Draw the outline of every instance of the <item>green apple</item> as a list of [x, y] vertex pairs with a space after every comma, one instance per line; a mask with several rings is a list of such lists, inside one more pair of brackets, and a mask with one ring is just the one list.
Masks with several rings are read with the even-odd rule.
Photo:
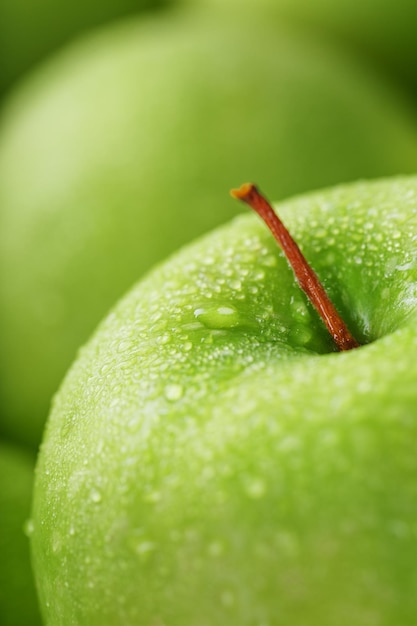
[[340, 0], [336, 3], [329, 0], [277, 0], [273, 8], [274, 2], [270, 3], [272, 9], [305, 25], [313, 25], [329, 35], [344, 40], [379, 61], [384, 69], [394, 71], [398, 76], [411, 82], [415, 87], [417, 83], [417, 49], [415, 44], [417, 35], [417, 3], [412, 0], [399, 0], [395, 2], [388, 0], [368, 0], [364, 2], [357, 0]]
[[52, 396], [76, 352], [112, 304], [149, 267], [192, 238], [229, 219], [233, 211], [226, 193], [231, 181], [255, 177], [277, 200], [292, 193], [361, 177], [414, 172], [417, 162], [417, 122], [402, 100], [367, 71], [338, 52], [252, 17], [219, 20], [214, 14], [188, 12], [148, 20], [130, 21], [86, 40], [43, 68], [9, 102], [0, 131], [0, 408], [0, 430], [36, 445], [39, 441]]
[[244, 10], [256, 12], [264, 12], [275, 20], [284, 18], [295, 22], [300, 26], [309, 28], [313, 27], [323, 36], [332, 38], [345, 43], [379, 63], [384, 72], [388, 70], [416, 86], [417, 82], [417, 48], [415, 44], [417, 36], [417, 3], [413, 0], [398, 0], [394, 3], [390, 0], [339, 0], [335, 2], [331, 0], [182, 0], [187, 4], [208, 5], [213, 8], [235, 12]]
[[127, 14], [161, 6], [166, 4], [165, 0], [62, 0], [58, 3], [54, 0], [0, 0], [0, 55], [1, 59], [0, 76], [0, 93], [4, 91], [18, 78], [36, 63], [71, 39], [90, 28]]
[[32, 547], [35, 571], [46, 625], [109, 626], [225, 626], [352, 626], [412, 626], [417, 612], [417, 583], [415, 556], [417, 549], [417, 178], [398, 178], [339, 187], [279, 204], [279, 212], [362, 347], [336, 353], [323, 325], [305, 297], [269, 232], [255, 215], [245, 215], [186, 248], [150, 273], [115, 307], [80, 354], [55, 399], [38, 462], [34, 497]]
[[41, 622], [30, 561], [29, 541], [24, 531], [30, 515], [33, 479], [34, 461], [31, 455], [22, 450], [4, 442], [0, 442], [0, 601], [0, 625], [5, 626], [40, 626]]

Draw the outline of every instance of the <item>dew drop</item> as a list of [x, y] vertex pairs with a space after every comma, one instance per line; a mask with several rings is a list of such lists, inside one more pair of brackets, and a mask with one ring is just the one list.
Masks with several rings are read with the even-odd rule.
[[266, 486], [264, 481], [260, 478], [256, 478], [254, 477], [247, 482], [245, 489], [248, 496], [252, 499], [260, 499], [265, 495], [266, 491]]
[[313, 335], [312, 330], [308, 327], [303, 325], [299, 325], [291, 331], [289, 338], [290, 343], [296, 346], [300, 346], [301, 347], [306, 345], [311, 340]]
[[117, 350], [120, 354], [121, 353], [128, 351], [131, 346], [131, 341], [121, 340], [118, 345]]
[[164, 392], [166, 399], [172, 402], [178, 401], [178, 400], [182, 398], [183, 394], [184, 391], [182, 386], [178, 384], [170, 384], [165, 387], [165, 391]]
[[100, 370], [100, 374], [104, 376], [105, 375], [109, 372], [111, 365], [109, 363], [105, 363], [101, 368]]
[[219, 305], [221, 306], [211, 307], [206, 309], [202, 308], [196, 309], [194, 312], [195, 317], [208, 328], [213, 329], [226, 329], [238, 326], [240, 322], [239, 314], [235, 307], [228, 305]]
[[162, 312], [161, 311], [157, 311], [151, 316], [150, 320], [153, 324], [154, 323], [160, 320], [162, 316]]
[[148, 493], [144, 496], [144, 500], [151, 503], [156, 503], [160, 501], [161, 497], [161, 496], [160, 492], [154, 491]]
[[242, 286], [242, 285], [241, 281], [237, 279], [234, 279], [229, 281], [229, 285], [231, 289], [236, 290], [240, 290]]
[[136, 552], [141, 558], [145, 560], [155, 549], [155, 543], [151, 541], [145, 540], [143, 541], [142, 541], [136, 545]]
[[157, 343], [159, 343], [161, 345], [165, 345], [167, 344], [171, 341], [171, 337], [168, 333], [164, 333], [157, 338]]
[[183, 350], [186, 352], [188, 352], [192, 349], [193, 345], [191, 341], [186, 341], [183, 346]]
[[305, 318], [309, 317], [309, 311], [307, 307], [304, 302], [300, 301], [294, 301], [291, 303], [291, 307], [295, 318], [300, 320], [304, 320], [305, 322]]
[[101, 502], [102, 498], [102, 496], [100, 492], [95, 488], [93, 488], [90, 492], [90, 499], [93, 503], [97, 504]]
[[276, 257], [272, 255], [269, 255], [262, 259], [262, 265], [266, 267], [276, 267], [277, 263], [277, 259]]
[[34, 531], [34, 523], [32, 519], [28, 519], [24, 525], [24, 532], [27, 537], [31, 537], [33, 535]]
[[265, 272], [262, 270], [260, 269], [256, 271], [253, 277], [255, 281], [262, 281], [265, 277]]
[[54, 533], [52, 540], [52, 549], [53, 553], [57, 553], [61, 551], [62, 547], [62, 540], [61, 536], [57, 533]]

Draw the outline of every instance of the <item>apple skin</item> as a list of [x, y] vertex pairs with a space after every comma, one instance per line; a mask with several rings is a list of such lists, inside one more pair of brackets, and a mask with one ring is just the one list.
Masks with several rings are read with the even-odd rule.
[[306, 29], [314, 28], [323, 37], [331, 38], [352, 48], [365, 57], [371, 59], [386, 73], [391, 72], [396, 78], [404, 81], [415, 89], [417, 85], [417, 51], [415, 43], [417, 34], [417, 4], [412, 0], [399, 0], [395, 3], [388, 0], [369, 0], [365, 2], [358, 0], [339, 0], [335, 2], [329, 0], [184, 0], [186, 4], [204, 4], [216, 10], [264, 12], [272, 20], [289, 20]]
[[122, 16], [152, 8], [158, 8], [165, 4], [165, 0], [87, 0], [83, 2], [79, 0], [61, 0], [58, 5], [55, 0], [36, 0], [36, 8], [32, 0], [0, 0], [0, 54], [2, 61], [0, 72], [0, 94], [5, 91], [22, 75], [34, 65], [53, 51], [92, 27]]
[[9, 103], [0, 132], [0, 344], [0, 429], [12, 438], [38, 446], [51, 399], [77, 351], [115, 301], [153, 264], [195, 237], [229, 219], [234, 210], [226, 194], [231, 181], [255, 178], [276, 199], [298, 192], [355, 178], [414, 172], [417, 161], [417, 123], [400, 98], [390, 93], [375, 77], [343, 54], [251, 16], [219, 20], [216, 13], [190, 12], [125, 22], [73, 47], [30, 79]]
[[[407, 82], [415, 89], [417, 85], [417, 52], [415, 43], [417, 34], [417, 4], [412, 0], [401, 0], [394, 2], [387, 0], [371, 0], [367, 2], [343, 0], [336, 3], [326, 0], [278, 0], [275, 4], [275, 9], [282, 15], [293, 19], [299, 23], [318, 28], [329, 35], [350, 44], [360, 52], [367, 54], [379, 63], [385, 72], [389, 70], [399, 78]], [[270, 8], [274, 10], [273, 1]]]
[[55, 399], [38, 461], [33, 510], [32, 554], [46, 625], [247, 626], [262, 624], [305, 626], [359, 625], [412, 626], [417, 612], [417, 581], [415, 565], [417, 546], [417, 253], [417, 178], [407, 178], [355, 184], [301, 197], [280, 205], [279, 212], [357, 338], [367, 346], [336, 354], [320, 320], [305, 298], [270, 233], [255, 215], [245, 215], [186, 248], [150, 273], [115, 307], [80, 354]]
[[34, 457], [21, 449], [8, 443], [0, 442], [0, 606], [0, 625], [5, 626], [41, 626], [41, 619], [35, 589], [30, 561], [29, 538], [24, 533], [24, 528], [30, 516], [34, 470]]

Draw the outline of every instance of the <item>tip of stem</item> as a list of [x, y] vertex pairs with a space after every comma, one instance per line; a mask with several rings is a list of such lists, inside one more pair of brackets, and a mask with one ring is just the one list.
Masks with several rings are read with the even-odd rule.
[[240, 200], [242, 200], [250, 194], [254, 187], [255, 186], [251, 183], [246, 183], [241, 186], [241, 187], [237, 189], [233, 189], [230, 191], [230, 195], [234, 198]]

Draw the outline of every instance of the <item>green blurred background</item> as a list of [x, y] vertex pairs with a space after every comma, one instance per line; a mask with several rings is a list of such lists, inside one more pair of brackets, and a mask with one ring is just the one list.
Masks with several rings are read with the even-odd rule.
[[0, 0], [0, 553], [0, 622], [3, 626], [40, 625], [29, 562], [30, 506], [34, 462], [52, 398], [74, 356], [109, 308], [146, 270], [183, 244], [235, 215], [236, 207], [228, 198], [228, 189], [249, 179], [259, 183], [272, 199], [361, 178], [417, 172], [417, 4], [412, 0], [339, 0], [63, 0]]

